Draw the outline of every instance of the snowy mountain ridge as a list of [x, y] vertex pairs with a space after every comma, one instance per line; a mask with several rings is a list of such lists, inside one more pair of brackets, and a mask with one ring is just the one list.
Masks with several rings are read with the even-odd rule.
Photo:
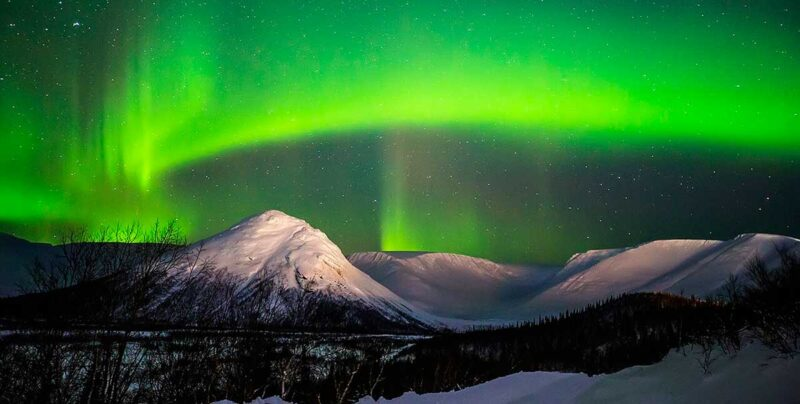
[[[771, 266], [779, 261], [776, 248], [800, 252], [800, 240], [785, 236], [750, 233], [726, 241], [704, 240], [658, 240], [631, 247], [590, 251], [573, 255], [563, 267], [509, 265], [457, 254], [418, 252], [361, 252], [345, 257], [339, 247], [322, 232], [302, 220], [278, 211], [271, 210], [244, 220], [225, 231], [188, 247], [199, 259], [179, 269], [188, 274], [201, 262], [211, 262], [218, 272], [236, 276], [235, 294], [238, 301], [259, 296], [259, 287], [268, 284], [274, 291], [268, 308], [283, 311], [283, 316], [294, 316], [286, 308], [292, 304], [286, 300], [309, 293], [352, 312], [371, 312], [388, 321], [403, 324], [461, 327], [475, 324], [532, 320], [540, 316], [583, 307], [612, 296], [625, 293], [657, 291], [702, 297], [717, 292], [730, 275], [743, 275], [749, 259], [758, 256]], [[0, 239], [0, 262], [4, 263], [0, 279], [11, 295], [15, 284], [27, 281], [23, 265], [34, 257], [46, 258], [57, 255], [57, 247], [6, 237]]]
[[664, 292], [703, 297], [717, 292], [731, 275], [743, 276], [747, 264], [753, 257], [760, 257], [769, 267], [779, 262], [778, 248], [800, 253], [800, 240], [785, 236], [749, 233], [727, 241], [705, 240], [657, 240], [632, 247], [590, 251], [573, 255], [563, 268], [509, 265], [452, 254], [432, 253], [357, 253], [349, 256], [352, 263], [402, 297], [434, 314], [474, 320], [509, 321], [527, 320], [585, 306], [615, 295], [637, 292]]
[[[441, 325], [432, 316], [413, 308], [395, 294], [350, 264], [336, 245], [321, 231], [311, 226], [306, 222], [276, 210], [271, 210], [247, 219], [219, 234], [189, 246], [198, 256], [197, 263], [212, 261], [215, 267], [241, 279], [236, 294], [240, 296], [252, 295], [251, 287], [266, 279], [279, 293], [289, 292], [299, 294], [310, 292], [316, 296], [344, 306], [355, 304], [362, 308], [367, 308], [379, 313], [388, 320], [411, 324], [416, 323]], [[181, 269], [188, 272], [194, 269], [191, 265]]]
[[706, 240], [657, 240], [629, 248], [591, 251], [574, 256], [556, 276], [563, 281], [560, 289], [586, 292], [596, 285], [614, 294], [632, 291], [654, 290], [703, 296], [720, 288], [730, 275], [742, 275], [749, 261], [758, 256], [769, 265], [776, 264], [778, 259], [777, 249], [797, 250], [800, 240], [784, 236], [751, 233], [740, 235], [728, 241]]
[[355, 266], [417, 307], [440, 316], [474, 320], [492, 318], [502, 313], [503, 307], [524, 303], [526, 297], [555, 272], [557, 268], [499, 264], [489, 260], [456, 254], [444, 253], [409, 252], [369, 252], [351, 254], [348, 258]]

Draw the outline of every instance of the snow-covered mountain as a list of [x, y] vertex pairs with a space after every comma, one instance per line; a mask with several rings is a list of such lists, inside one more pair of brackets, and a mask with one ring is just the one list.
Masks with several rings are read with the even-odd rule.
[[366, 252], [352, 254], [348, 258], [352, 264], [414, 305], [426, 311], [440, 316], [467, 319], [484, 319], [502, 316], [511, 308], [523, 304], [561, 268], [556, 268], [499, 264], [488, 260], [455, 254], [416, 252]]
[[779, 248], [800, 252], [800, 240], [783, 236], [763, 234], [745, 234], [728, 241], [698, 240], [666, 240], [654, 241], [630, 248], [606, 250], [596, 250], [574, 255], [567, 263], [549, 282], [549, 287], [541, 293], [536, 294], [525, 306], [528, 311], [538, 313], [552, 313], [586, 305], [613, 295], [632, 292], [659, 291], [702, 297], [717, 293], [731, 275], [743, 275], [750, 260], [758, 256], [770, 266], [777, 264], [780, 258], [778, 252]]
[[[203, 261], [213, 261], [216, 272], [229, 274], [236, 279], [234, 298], [243, 301], [270, 300], [262, 303], [263, 313], [288, 319], [302, 316], [297, 302], [307, 298], [336, 307], [355, 323], [366, 323], [376, 319], [397, 324], [439, 326], [463, 326], [478, 321], [517, 321], [582, 307], [614, 295], [632, 292], [659, 291], [687, 295], [705, 296], [717, 292], [730, 275], [743, 274], [749, 259], [757, 256], [774, 265], [779, 258], [775, 248], [791, 249], [800, 253], [800, 240], [783, 236], [760, 234], [747, 234], [728, 241], [693, 240], [666, 240], [649, 242], [635, 247], [592, 251], [574, 255], [563, 268], [498, 264], [488, 260], [447, 253], [401, 252], [356, 253], [347, 258], [327, 236], [304, 221], [277, 211], [269, 211], [245, 220], [228, 230], [189, 247], [199, 258], [180, 270], [189, 274]], [[0, 234], [0, 294], [14, 294], [16, 284], [25, 281], [24, 264], [36, 257], [54, 256], [57, 247], [33, 243]], [[228, 297], [223, 296], [209, 304], [222, 306]]]
[[574, 255], [561, 270], [542, 267], [527, 267], [498, 264], [490, 261], [451, 254], [425, 253], [357, 253], [350, 256], [351, 262], [400, 296], [436, 315], [473, 319], [496, 320], [528, 320], [544, 314], [551, 314], [582, 307], [614, 295], [633, 292], [658, 291], [703, 297], [717, 292], [730, 276], [744, 273], [748, 261], [757, 255], [769, 265], [776, 264], [779, 258], [776, 248], [785, 248], [800, 252], [800, 240], [783, 236], [760, 234], [746, 234], [727, 241], [689, 240], [666, 240], [649, 242], [635, 247], [592, 251]]
[[294, 313], [291, 307], [306, 297], [311, 297], [329, 306], [334, 305], [347, 312], [348, 321], [357, 323], [365, 321], [364, 315], [378, 315], [387, 321], [409, 325], [441, 325], [430, 315], [414, 308], [394, 293], [352, 265], [333, 242], [321, 231], [312, 227], [307, 222], [278, 211], [272, 210], [245, 220], [226, 231], [189, 247], [196, 252], [196, 261], [181, 270], [191, 272], [198, 263], [211, 261], [216, 269], [236, 277], [239, 284], [235, 293], [238, 299], [251, 298], [264, 289], [265, 283], [271, 293], [262, 297], [272, 299], [263, 307], [268, 307], [272, 316], [296, 316], [303, 313]]

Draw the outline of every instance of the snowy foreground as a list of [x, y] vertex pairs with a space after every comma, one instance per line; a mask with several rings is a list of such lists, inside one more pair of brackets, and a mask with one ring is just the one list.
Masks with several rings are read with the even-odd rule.
[[[684, 403], [688, 402], [709, 403], [800, 403], [800, 358], [789, 359], [775, 358], [773, 353], [757, 343], [747, 344], [736, 356], [724, 356], [720, 351], [708, 375], [704, 374], [697, 361], [701, 354], [687, 348], [686, 352], [672, 352], [662, 361], [653, 365], [631, 367], [616, 373], [591, 377], [584, 374], [549, 372], [524, 372], [503, 377], [458, 391], [418, 395], [412, 391], [392, 400], [378, 399], [377, 403], [471, 404], [475, 403], [514, 404], [531, 403], [591, 403], [602, 402], [625, 403]], [[274, 397], [253, 401], [257, 404], [280, 404], [285, 402]], [[361, 399], [358, 404], [371, 404], [377, 402], [369, 397]]]
[[[381, 400], [377, 402], [406, 403], [533, 403], [613, 402], [650, 403], [702, 402], [707, 403], [780, 403], [800, 401], [800, 358], [788, 359], [772, 358], [773, 354], [759, 344], [749, 344], [733, 357], [722, 356], [711, 366], [711, 374], [705, 376], [698, 363], [699, 353], [687, 351], [685, 357], [682, 353], [672, 352], [662, 361], [654, 365], [632, 367], [613, 374], [590, 377], [584, 374], [577, 374], [550, 372], [531, 372], [514, 374], [455, 392], [424, 394], [408, 393], [394, 400]], [[362, 404], [375, 402], [370, 399], [361, 399]]]

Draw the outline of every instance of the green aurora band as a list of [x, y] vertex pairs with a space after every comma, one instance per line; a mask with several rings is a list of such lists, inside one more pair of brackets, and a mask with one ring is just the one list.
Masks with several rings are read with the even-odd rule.
[[[586, 153], [644, 154], [661, 145], [685, 150], [706, 146], [721, 154], [759, 153], [781, 161], [800, 159], [800, 8], [793, 2], [596, 2], [438, 1], [402, 2], [261, 2], [212, 0], [205, 2], [84, 2], [11, 2], [1, 7], [3, 62], [0, 68], [0, 221], [24, 236], [47, 241], [61, 225], [97, 226], [120, 222], [178, 219], [193, 239], [221, 230], [223, 223], [202, 224], [208, 208], [175, 191], [172, 175], [242, 151], [368, 136], [379, 143], [380, 180], [370, 198], [378, 200], [379, 247], [345, 241], [350, 248], [378, 247], [387, 250], [441, 249], [504, 259], [559, 260], [565, 252], [499, 251], [480, 230], [487, 224], [475, 195], [450, 196], [464, 190], [440, 180], [429, 199], [418, 197], [412, 171], [427, 163], [426, 173], [443, 168], [434, 160], [408, 162], [401, 137], [424, 138], [437, 131], [468, 138], [489, 133], [523, 152], [539, 139]], [[539, 220], [558, 221], [557, 212], [538, 211]], [[532, 182], [554, 181], [539, 171], [529, 175]], [[287, 186], [277, 192], [300, 193], [303, 185]], [[552, 243], [568, 242], [568, 235], [553, 235]], [[336, 212], [331, 222], [356, 212]], [[266, 209], [270, 199], [258, 201]]]

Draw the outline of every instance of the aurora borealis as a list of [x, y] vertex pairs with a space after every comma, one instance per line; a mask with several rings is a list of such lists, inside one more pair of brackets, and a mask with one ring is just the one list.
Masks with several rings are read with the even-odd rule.
[[770, 232], [798, 236], [800, 217], [800, 7], [795, 2], [475, 1], [366, 2], [140, 1], [63, 1], [10, 1], [0, 6], [0, 190], [0, 230], [37, 240], [50, 240], [63, 227], [178, 219], [192, 241], [224, 229], [245, 216], [274, 208], [302, 218], [325, 231], [345, 252], [380, 249], [453, 251], [505, 261], [559, 262], [580, 250], [628, 245], [656, 238], [691, 237], [727, 238], [743, 232]]

